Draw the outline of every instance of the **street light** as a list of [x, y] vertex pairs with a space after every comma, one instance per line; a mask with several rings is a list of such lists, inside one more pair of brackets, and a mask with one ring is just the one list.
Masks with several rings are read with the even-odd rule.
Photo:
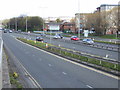
[[[43, 34], [44, 32], [44, 25], [45, 27], [44, 22], [44, 18], [43, 21]], [[40, 7], [38, 8], [44, 9], [48, 8], [46, 7]]]
[[44, 33], [44, 18], [43, 20], [43, 35]]
[[80, 38], [80, 1], [78, 0], [78, 38]]
[[26, 33], [27, 31], [27, 23], [28, 19], [27, 21], [27, 15], [26, 18]]
[[[52, 31], [49, 27], [50, 33], [50, 45], [51, 43], [51, 38], [52, 40], [51, 35]], [[47, 26], [50, 27], [50, 25]]]
[[9, 30], [10, 28], [10, 20], [9, 22]]
[[15, 16], [15, 29], [17, 32], [17, 18]]

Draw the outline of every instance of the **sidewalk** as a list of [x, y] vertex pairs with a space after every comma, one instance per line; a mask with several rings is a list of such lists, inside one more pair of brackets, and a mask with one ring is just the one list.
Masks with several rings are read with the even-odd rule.
[[10, 80], [9, 75], [8, 63], [7, 60], [4, 50], [3, 51], [3, 55], [2, 68], [2, 87], [5, 88], [11, 88]]

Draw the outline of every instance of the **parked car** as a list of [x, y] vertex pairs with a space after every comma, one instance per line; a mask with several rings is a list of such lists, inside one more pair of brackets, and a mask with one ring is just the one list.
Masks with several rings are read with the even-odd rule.
[[91, 39], [83, 39], [83, 42], [90, 44], [93, 44], [95, 42]]
[[43, 38], [41, 37], [36, 37], [36, 41], [43, 41]]
[[80, 39], [76, 36], [72, 36], [71, 39], [72, 40], [78, 41]]

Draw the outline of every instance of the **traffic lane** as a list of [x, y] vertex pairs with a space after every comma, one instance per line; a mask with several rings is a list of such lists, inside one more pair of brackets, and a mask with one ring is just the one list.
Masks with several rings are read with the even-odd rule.
[[[42, 62], [41, 61], [41, 60], [45, 61], [46, 59], [44, 57], [44, 53], [38, 52], [36, 51], [39, 51], [33, 48], [32, 50], [31, 47], [25, 46], [27, 45], [22, 44], [19, 42], [18, 41], [18, 45], [15, 40], [9, 37], [5, 39], [4, 40], [5, 44], [8, 45], [9, 48], [20, 61], [35, 79], [40, 83], [41, 83], [40, 86], [41, 84], [43, 88], [66, 88], [64, 87], [68, 88], [67, 87], [71, 88], [74, 87], [72, 88], [78, 87], [83, 88], [87, 88], [87, 86], [80, 82], [78, 83], [82, 86], [80, 86], [77, 84], [72, 85], [71, 82], [75, 80], [71, 80], [72, 78], [70, 80], [70, 82], [66, 81], [66, 79], [63, 74], [62, 71], [58, 71], [58, 70], [56, 71], [53, 69], [54, 70], [50, 69], [51, 68], [47, 65], [46, 67], [46, 63]], [[51, 60], [51, 56], [50, 58], [51, 54], [50, 56], [46, 56], [48, 57], [47, 60], [49, 59]], [[34, 54], [38, 54], [38, 58], [36, 55]], [[55, 58], [52, 57], [53, 60], [54, 58], [56, 60], [56, 56]], [[13, 42], [10, 41], [12, 40]]]
[[[58, 88], [63, 87], [61, 88], [70, 87], [68, 88], [72, 87], [70, 88], [74, 87], [74, 88], [76, 87], [87, 88], [87, 86], [80, 82], [78, 83], [82, 86], [77, 85], [79, 84], [75, 85], [68, 85], [71, 83], [71, 79], [70, 82], [67, 82], [63, 80], [67, 80], [66, 79], [64, 76], [62, 71], [60, 72], [58, 72], [54, 71], [54, 72], [49, 69], [49, 67], [47, 67], [49, 64], [47, 66], [43, 63], [39, 63], [42, 61], [40, 60], [47, 60], [45, 59], [44, 59], [44, 54], [39, 52], [37, 53], [40, 53], [41, 54], [38, 54], [38, 58], [37, 59], [35, 54], [34, 51], [35, 53], [36, 51], [37, 50], [33, 51], [35, 50], [33, 48], [31, 52], [30, 48], [27, 49], [27, 47], [20, 45], [20, 46], [17, 44], [16, 43], [14, 44], [9, 41], [5, 44], [9, 44], [10, 46], [10, 43], [12, 47], [9, 48], [14, 51], [11, 52], [14, 52], [15, 56], [19, 57], [19, 60], [21, 60], [20, 63], [21, 61], [24, 65], [24, 66], [28, 67], [26, 68], [32, 70], [30, 71], [34, 77], [36, 77], [39, 82], [39, 77], [41, 78], [40, 81], [41, 82], [44, 84], [42, 86], [45, 88]], [[46, 58], [51, 60], [49, 56], [47, 57], [49, 58]], [[21, 53], [25, 55], [24, 56], [22, 55], [21, 54]], [[16, 51], [17, 48], [17, 51], [20, 51], [18, 52], [16, 52]], [[43, 56], [42, 58], [40, 56]], [[45, 70], [42, 70], [43, 68]], [[13, 41], [15, 42], [14, 39]], [[52, 59], [54, 59], [53, 57]], [[36, 62], [36, 58], [37, 60]], [[29, 61], [29, 65], [28, 63]], [[34, 66], [33, 64], [34, 62]], [[40, 68], [41, 70], [39, 70]], [[74, 81], [73, 79], [72, 81]], [[62, 82], [64, 81], [64, 83]], [[23, 48], [24, 47], [26, 48]]]
[[[70, 43], [64, 42], [57, 40], [53, 39], [52, 38], [51, 43], [55, 45], [59, 45], [63, 47], [76, 50], [81, 51], [81, 52], [90, 54], [99, 56], [104, 57], [109, 56], [107, 57], [113, 59], [118, 60], [118, 52], [106, 50], [92, 47], [85, 45], [81, 45], [83, 44], [79, 45]], [[21, 36], [23, 37], [26, 36], [25, 37], [30, 39], [35, 40], [35, 36], [30, 36], [17, 34], [19, 35], [16, 36], [20, 36], [21, 38]], [[44, 38], [44, 41], [50, 43], [50, 39], [46, 38]], [[15, 33], [14, 35], [16, 35]]]
[[[95, 44], [105, 45], [105, 46], [109, 46], [109, 47], [118, 47], [118, 45], [114, 45], [114, 44], [99, 43], [99, 42], [94, 42]], [[36, 35], [36, 36], [40, 36], [41, 37], [41, 35], [40, 34], [34, 34], [34, 33], [28, 34], [28, 37], [29, 35]], [[66, 40], [71, 40], [70, 37], [68, 38], [68, 37], [64, 37], [63, 39], [66, 39]], [[75, 41], [75, 42], [80, 42], [81, 43], [84, 42], [81, 40], [80, 41]], [[47, 37], [50, 37], [50, 35], [47, 35]], [[53, 36], [51, 38], [53, 38]], [[43, 37], [44, 38], [44, 37]], [[74, 41], [73, 42], [74, 42]], [[85, 44], [84, 45], [85, 45]]]
[[[112, 47], [118, 47], [118, 45], [110, 44], [103, 43], [95, 42], [93, 43], [103, 45], [107, 46]], [[71, 40], [70, 37], [65, 37], [62, 39]], [[31, 33], [30, 35], [35, 35], [39, 36], [40, 34]], [[84, 42], [81, 40], [79, 41], [75, 41], [78, 42]], [[104, 39], [100, 40], [102, 39], [98, 39], [101, 41], [104, 41], [104, 40]], [[48, 37], [50, 37], [50, 35], [45, 35]], [[105, 39], [105, 41], [109, 42], [108, 41], [108, 38], [107, 40]], [[111, 38], [109, 41], [112, 41]], [[52, 35], [52, 37], [53, 37], [53, 36]]]
[[[28, 46], [16, 41], [17, 40], [12, 39], [13, 42], [10, 41], [12, 40], [8, 40], [8, 39], [12, 38], [8, 36], [5, 41], [7, 41], [6, 44], [8, 44], [13, 53], [19, 58], [20, 62], [22, 62], [27, 69], [31, 74], [31, 75], [35, 77], [35, 79], [39, 82], [41, 86], [46, 88], [46, 87], [50, 88], [50, 87], [62, 88], [67, 87], [75, 88], [79, 87], [82, 88], [86, 87], [91, 86], [95, 88], [111, 88], [117, 88], [118, 82], [119, 81], [112, 78], [106, 76], [95, 72], [84, 68], [73, 64], [69, 62], [64, 61], [59, 58], [52, 56], [48, 54], [47, 54], [35, 49]], [[26, 52], [24, 51], [30, 51], [28, 52], [24, 53]], [[18, 51], [20, 52], [16, 52], [16, 50]]]

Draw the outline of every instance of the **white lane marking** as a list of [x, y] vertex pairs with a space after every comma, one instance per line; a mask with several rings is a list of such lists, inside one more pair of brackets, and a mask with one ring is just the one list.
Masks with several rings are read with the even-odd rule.
[[49, 64], [47, 65], [50, 67], [53, 65]]
[[38, 87], [42, 89], [40, 90], [43, 90], [41, 86], [34, 78], [34, 77], [31, 76], [31, 75], [27, 70], [18, 59], [18, 62], [24, 70], [25, 71], [25, 75], [29, 76], [29, 78], [34, 85], [35, 86], [38, 88]]
[[11, 36], [14, 38], [16, 36], [10, 35]]
[[32, 56], [34, 57], [36, 55], [33, 54]]
[[89, 88], [93, 88], [93, 87], [89, 85], [85, 85]]
[[21, 41], [16, 39], [18, 41], [24, 44], [34, 48], [41, 51], [56, 57], [61, 59], [65, 61], [67, 61], [74, 64], [82, 67], [96, 72], [107, 76], [110, 77], [111, 77], [118, 80], [120, 79], [118, 76], [112, 75], [103, 71], [98, 70], [94, 68], [87, 66], [84, 65], [73, 61], [67, 59], [56, 55], [43, 50], [36, 47], [30, 45]]
[[63, 72], [62, 72], [65, 76], [67, 73]]

